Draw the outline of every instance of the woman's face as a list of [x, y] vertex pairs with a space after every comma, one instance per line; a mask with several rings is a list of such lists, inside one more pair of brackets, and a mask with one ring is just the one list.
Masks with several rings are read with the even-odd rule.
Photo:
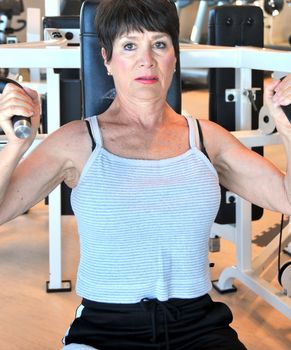
[[144, 31], [144, 32], [133, 31], [116, 38], [113, 44], [113, 52], [111, 62], [106, 62], [106, 55], [104, 49], [102, 49], [102, 54], [104, 58], [107, 69], [113, 76], [118, 97], [123, 96], [127, 98], [145, 100], [149, 101], [162, 98], [166, 98], [167, 92], [170, 86], [175, 68], [176, 62], [176, 58], [174, 49], [171, 38], [168, 34], [159, 32]]

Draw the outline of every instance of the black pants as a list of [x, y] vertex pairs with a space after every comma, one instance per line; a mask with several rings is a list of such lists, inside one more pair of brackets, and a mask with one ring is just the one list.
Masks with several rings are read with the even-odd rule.
[[161, 302], [156, 299], [144, 299], [140, 302], [135, 304], [111, 304], [94, 302], [84, 299], [81, 308], [81, 315], [74, 320], [65, 339], [65, 344], [75, 343], [89, 345], [100, 350], [246, 350], [245, 346], [239, 341], [237, 334], [229, 325], [232, 321], [232, 313], [225, 304], [218, 302], [213, 302], [209, 295], [193, 299], [171, 299], [165, 302]]

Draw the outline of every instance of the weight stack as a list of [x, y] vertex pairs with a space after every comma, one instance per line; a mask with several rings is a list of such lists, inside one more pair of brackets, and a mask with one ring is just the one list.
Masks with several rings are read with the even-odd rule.
[[[263, 47], [264, 29], [263, 11], [260, 7], [248, 5], [242, 6], [237, 6], [226, 5], [214, 7], [209, 13], [209, 23], [208, 42], [210, 45], [229, 46], [248, 46]], [[230, 131], [235, 131], [235, 102], [225, 102], [225, 89], [235, 89], [235, 68], [211, 68], [209, 71], [209, 119], [217, 123]], [[255, 102], [257, 111], [252, 108], [252, 129], [258, 129], [258, 117], [259, 111], [263, 104], [263, 94], [264, 72], [257, 70], [252, 70], [252, 87], [261, 89], [256, 92]], [[227, 203], [226, 198], [226, 188], [221, 187], [221, 203], [219, 211], [215, 221], [220, 224], [231, 224], [235, 223], [235, 203]], [[258, 220], [263, 214], [263, 209], [252, 204], [252, 220]], [[253, 150], [263, 155], [263, 147], [256, 147]]]

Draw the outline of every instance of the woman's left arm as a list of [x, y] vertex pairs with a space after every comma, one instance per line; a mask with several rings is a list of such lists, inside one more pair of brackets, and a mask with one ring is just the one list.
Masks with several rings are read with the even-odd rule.
[[291, 216], [291, 124], [279, 105], [287, 105], [291, 103], [291, 75], [289, 75], [281, 82], [276, 80], [265, 87], [265, 101], [275, 121], [277, 129], [281, 136], [286, 152], [287, 164], [286, 175], [276, 167], [270, 161], [242, 145], [236, 138], [223, 128], [214, 123], [207, 121], [203, 121], [202, 126], [205, 139], [205, 146], [212, 162], [218, 173], [221, 185], [245, 199], [264, 208], [284, 213]]
[[[276, 80], [266, 86], [265, 91], [265, 102], [267, 105], [271, 114], [274, 118], [277, 130], [280, 133], [281, 139], [285, 149], [287, 165], [286, 169], [286, 173], [284, 177], [284, 187], [286, 195], [287, 200], [291, 203], [291, 120], [289, 121], [285, 113], [280, 106], [286, 106], [291, 105], [291, 74], [289, 74], [281, 81]], [[291, 118], [291, 115], [288, 117]]]

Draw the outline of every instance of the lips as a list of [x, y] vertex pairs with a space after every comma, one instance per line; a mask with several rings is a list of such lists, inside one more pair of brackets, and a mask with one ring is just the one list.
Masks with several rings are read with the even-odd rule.
[[145, 84], [152, 84], [158, 82], [159, 79], [158, 76], [142, 76], [135, 79], [138, 82]]

